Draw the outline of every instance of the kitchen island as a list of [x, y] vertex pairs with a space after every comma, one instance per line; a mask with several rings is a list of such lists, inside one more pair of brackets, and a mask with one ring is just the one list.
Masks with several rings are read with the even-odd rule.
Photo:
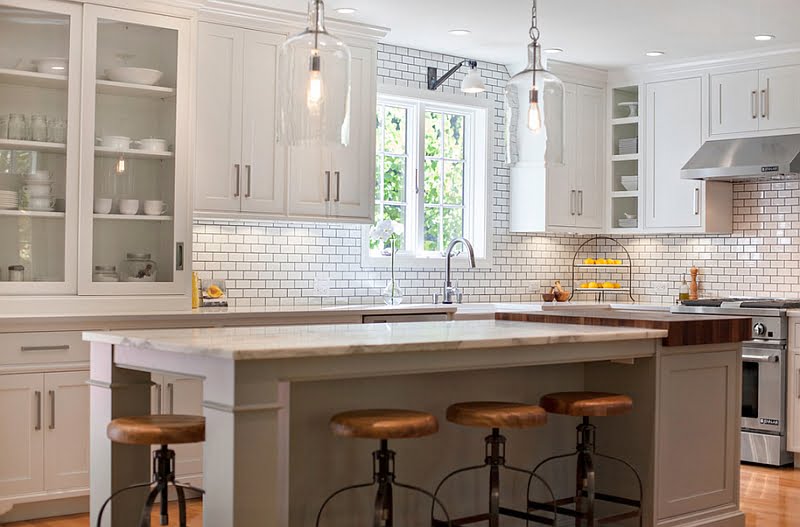
[[[644, 524], [661, 526], [702, 525], [741, 527], [745, 522], [738, 506], [740, 344], [735, 337], [704, 345], [665, 347], [666, 329], [538, 323], [523, 321], [484, 320], [390, 324], [160, 330], [84, 334], [91, 343], [91, 503], [93, 523], [100, 503], [116, 488], [149, 479], [149, 449], [112, 444], [105, 436], [106, 424], [115, 417], [150, 413], [150, 371], [202, 378], [207, 434], [204, 451], [204, 526], [311, 526], [323, 498], [336, 488], [370, 479], [372, 442], [333, 438], [326, 428], [329, 417], [338, 411], [369, 407], [410, 408], [428, 411], [440, 418], [441, 432], [429, 438], [392, 444], [398, 455], [398, 473], [405, 481], [431, 488], [451, 469], [482, 461], [484, 430], [450, 426], [442, 416], [447, 405], [462, 400], [502, 400], [535, 401], [545, 392], [572, 390], [618, 391], [632, 396], [636, 406], [630, 415], [597, 420], [599, 449], [632, 462], [644, 481]], [[516, 465], [532, 467], [539, 459], [574, 449], [575, 419], [553, 415], [546, 427], [533, 431], [509, 432], [509, 457]], [[465, 480], [446, 501], [452, 513], [460, 515], [485, 502], [485, 487], [479, 481]], [[367, 494], [332, 506], [325, 525], [350, 525], [354, 514], [368, 518], [371, 499]], [[113, 527], [133, 526], [141, 501], [135, 496], [116, 503], [112, 510]], [[429, 513], [429, 504], [397, 496], [397, 510], [419, 522]], [[631, 493], [634, 483], [609, 470], [601, 481], [612, 492]], [[568, 474], [545, 474], [560, 491], [569, 489]], [[509, 482], [511, 493], [525, 487], [521, 482]]]

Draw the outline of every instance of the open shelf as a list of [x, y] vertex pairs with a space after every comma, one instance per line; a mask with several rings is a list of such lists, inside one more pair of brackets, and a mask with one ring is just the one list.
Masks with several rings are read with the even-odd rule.
[[608, 293], [606, 292], [615, 293], [629, 293], [631, 289], [627, 288], [582, 288], [578, 287], [573, 289], [575, 293]]
[[623, 198], [638, 197], [639, 193], [638, 189], [635, 191], [616, 191], [612, 192], [612, 198]]
[[616, 268], [628, 268], [629, 266], [625, 264], [576, 264], [575, 267], [577, 268], [592, 269], [605, 270], [611, 268], [611, 269]]
[[616, 162], [629, 161], [634, 161], [639, 159], [640, 154], [629, 154], [627, 155], [612, 155], [611, 157], [612, 161]]
[[61, 219], [65, 218], [65, 212], [39, 211], [17, 210], [0, 209], [0, 217], [4, 216], [23, 217], [54, 219]]
[[105, 220], [140, 221], [157, 221], [155, 222], [171, 221], [174, 217], [164, 215], [160, 216], [139, 214], [135, 215], [115, 214], [95, 214], [92, 216], [96, 219]]
[[9, 84], [30, 87], [57, 89], [66, 89], [68, 77], [65, 75], [57, 75], [41, 73], [29, 71], [0, 68], [0, 84]]
[[30, 141], [20, 140], [0, 139], [0, 150], [9, 150], [34, 151], [46, 153], [66, 153], [66, 145], [62, 143], [54, 143]]
[[176, 92], [174, 88], [126, 83], [99, 79], [96, 82], [96, 87], [97, 93], [111, 95], [134, 97], [167, 98], [175, 96]]
[[134, 149], [119, 149], [108, 147], [97, 146], [95, 149], [96, 156], [101, 157], [119, 157], [121, 154], [130, 159], [170, 159], [174, 157], [174, 152], [152, 152]]
[[632, 117], [616, 118], [611, 120], [611, 125], [623, 125], [638, 124], [640, 119], [637, 115], [636, 117]]

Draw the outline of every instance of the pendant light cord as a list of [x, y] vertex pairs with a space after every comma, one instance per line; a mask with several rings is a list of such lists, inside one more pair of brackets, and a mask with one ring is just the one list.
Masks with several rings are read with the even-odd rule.
[[319, 49], [318, 41], [320, 30], [320, 6], [323, 0], [315, 0], [315, 16], [314, 39], [314, 49], [317, 50]]
[[531, 21], [531, 27], [529, 31], [530, 38], [532, 39], [534, 48], [533, 53], [532, 91], [536, 89], [536, 65], [538, 61], [537, 52], [538, 54], [538, 41], [540, 37], [540, 33], [538, 25], [537, 0], [532, 0]]

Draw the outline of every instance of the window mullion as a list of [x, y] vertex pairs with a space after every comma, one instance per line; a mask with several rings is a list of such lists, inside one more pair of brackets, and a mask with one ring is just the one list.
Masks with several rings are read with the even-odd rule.
[[416, 222], [415, 234], [416, 236], [414, 249], [415, 255], [421, 254], [424, 249], [424, 213], [425, 191], [425, 121], [425, 105], [421, 102], [417, 102], [416, 107], [415, 123], [416, 137], [415, 146], [417, 178], [416, 184], [420, 190], [415, 195], [414, 213]]

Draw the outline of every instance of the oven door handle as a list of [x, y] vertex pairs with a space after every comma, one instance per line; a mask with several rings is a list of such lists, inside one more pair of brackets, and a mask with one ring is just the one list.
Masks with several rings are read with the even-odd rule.
[[742, 355], [742, 362], [775, 363], [779, 362], [780, 358], [778, 355], [770, 355], [766, 356], [758, 355]]

